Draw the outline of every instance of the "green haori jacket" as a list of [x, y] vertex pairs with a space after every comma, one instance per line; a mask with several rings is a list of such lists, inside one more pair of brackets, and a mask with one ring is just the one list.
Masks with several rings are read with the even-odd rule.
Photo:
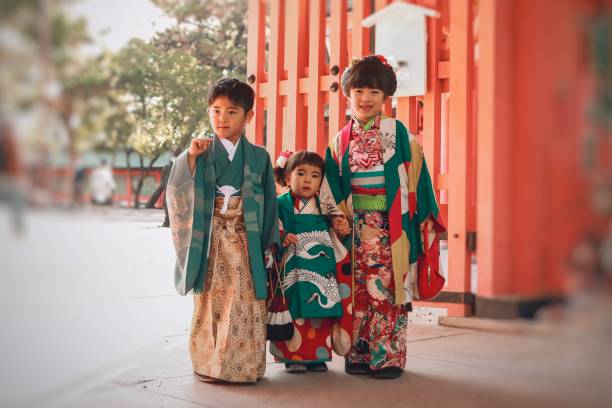
[[[204, 292], [209, 257], [216, 185], [216, 178], [214, 162], [214, 144], [219, 143], [216, 139], [210, 148], [197, 158], [194, 177], [190, 173], [186, 151], [177, 157], [171, 171], [166, 192], [166, 197], [175, 252], [177, 257], [174, 271], [176, 291], [182, 295]], [[264, 264], [264, 251], [272, 245], [279, 245], [276, 193], [272, 167], [268, 153], [264, 148], [254, 145], [243, 136], [239, 148], [244, 149], [244, 167], [243, 180], [240, 191], [243, 199], [243, 211], [251, 269], [256, 299], [265, 299], [267, 295], [267, 275]]]

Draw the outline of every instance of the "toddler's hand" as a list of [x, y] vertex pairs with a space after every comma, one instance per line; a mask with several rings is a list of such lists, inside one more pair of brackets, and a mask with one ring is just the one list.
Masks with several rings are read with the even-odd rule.
[[332, 221], [332, 226], [337, 235], [341, 237], [347, 236], [350, 232], [350, 226], [348, 221], [345, 217], [341, 216], [334, 216], [331, 221]]
[[297, 235], [292, 233], [288, 233], [285, 237], [285, 238], [283, 242], [283, 247], [286, 247], [291, 244], [296, 244], [298, 243], [298, 239]]

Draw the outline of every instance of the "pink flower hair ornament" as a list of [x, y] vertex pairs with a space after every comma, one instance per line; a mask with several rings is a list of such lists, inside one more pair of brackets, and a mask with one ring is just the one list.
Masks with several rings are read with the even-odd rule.
[[279, 155], [276, 161], [276, 166], [281, 168], [285, 168], [286, 165], [289, 158], [293, 153], [294, 152], [288, 151], [284, 151], [279, 154]]

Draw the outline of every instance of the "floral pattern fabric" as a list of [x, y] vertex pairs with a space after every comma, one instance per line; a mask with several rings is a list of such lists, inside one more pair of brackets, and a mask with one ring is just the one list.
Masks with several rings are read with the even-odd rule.
[[405, 368], [406, 355], [407, 313], [405, 306], [394, 304], [394, 285], [388, 219], [387, 212], [356, 210], [354, 221], [355, 246], [354, 267], [355, 291], [353, 309], [353, 346], [347, 355], [350, 363], [367, 363], [373, 371], [391, 366]]
[[374, 123], [367, 129], [356, 119], [353, 120], [353, 125], [351, 135], [351, 139], [349, 143], [349, 167], [351, 172], [355, 172], [367, 170], [374, 166], [383, 165], [382, 145], [380, 135], [380, 115], [374, 119]]

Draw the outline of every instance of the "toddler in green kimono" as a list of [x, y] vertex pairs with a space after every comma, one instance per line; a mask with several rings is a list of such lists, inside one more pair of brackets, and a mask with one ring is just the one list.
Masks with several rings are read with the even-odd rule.
[[290, 186], [289, 191], [278, 198], [278, 209], [280, 229], [283, 237], [282, 246], [281, 284], [294, 325], [293, 336], [289, 341], [271, 341], [270, 350], [277, 360], [285, 363], [287, 372], [300, 373], [308, 371], [319, 372], [327, 370], [326, 362], [331, 360], [331, 347], [332, 319], [342, 315], [342, 309], [339, 289], [336, 279], [336, 260], [334, 248], [329, 232], [328, 220], [321, 214], [318, 197], [318, 192], [323, 178], [325, 167], [324, 161], [316, 152], [300, 151], [293, 154], [286, 152], [282, 153], [275, 166], [276, 181], [283, 186]]
[[254, 93], [250, 86], [236, 79], [225, 78], [218, 81], [209, 92], [208, 112], [215, 135], [213, 139], [194, 139], [186, 152], [177, 157], [172, 169], [167, 188], [167, 202], [177, 260], [175, 270], [175, 284], [180, 295], [193, 292], [195, 305], [190, 336], [190, 351], [195, 377], [203, 381], [254, 382], [263, 376], [265, 368], [267, 274], [264, 263], [264, 251], [279, 246], [275, 184], [270, 158], [265, 149], [251, 144], [244, 135], [244, 128], [253, 116]]
[[[343, 303], [347, 312], [333, 336], [343, 338], [341, 354], [345, 354], [345, 371], [352, 375], [371, 375], [377, 378], [399, 378], [406, 364], [407, 312], [411, 310], [413, 299], [419, 299], [417, 280], [418, 264], [424, 262], [422, 254], [433, 253], [433, 231], [440, 232], [444, 230], [421, 146], [400, 120], [381, 116], [382, 106], [395, 92], [397, 84], [394, 70], [383, 56], [372, 55], [353, 60], [342, 75], [341, 84], [352, 111], [351, 121], [332, 139], [326, 153], [326, 172], [320, 194], [321, 208], [330, 218], [335, 233], [343, 238], [350, 255], [346, 270], [351, 274], [350, 295]], [[427, 236], [426, 252], [422, 236]]]

